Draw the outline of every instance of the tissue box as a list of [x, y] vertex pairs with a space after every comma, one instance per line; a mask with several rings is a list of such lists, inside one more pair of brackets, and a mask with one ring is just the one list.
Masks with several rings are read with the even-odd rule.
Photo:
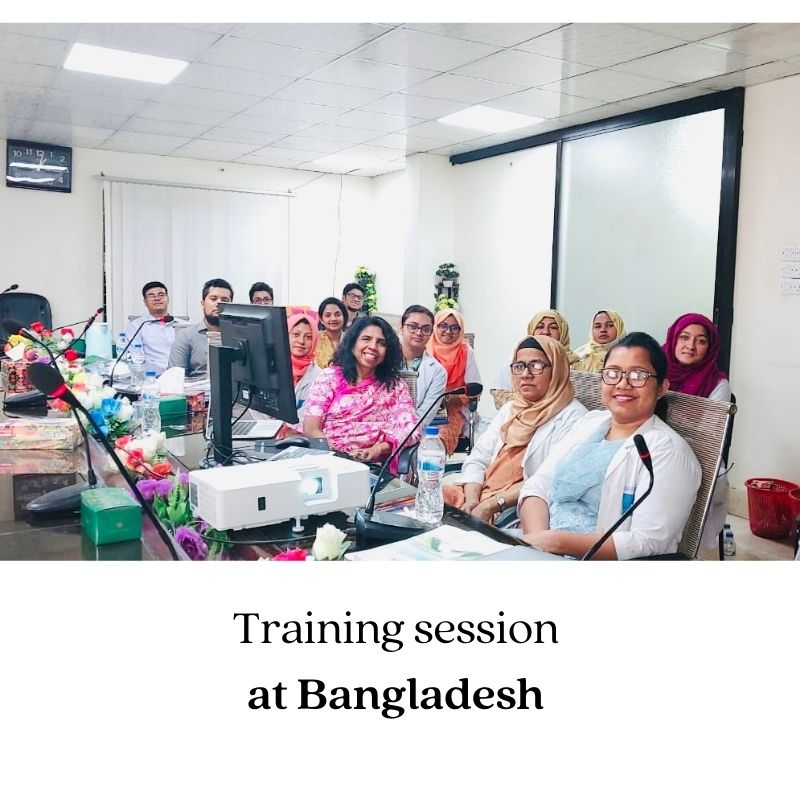
[[5, 360], [0, 363], [0, 384], [5, 390], [6, 394], [12, 394], [34, 390], [36, 388], [28, 381], [27, 364], [23, 361], [14, 362]]
[[72, 417], [59, 418], [51, 417], [46, 417], [38, 419], [17, 419], [0, 421], [0, 450], [73, 450], [81, 443], [81, 435], [77, 424]]
[[141, 506], [123, 489], [106, 487], [87, 490], [81, 494], [81, 524], [85, 535], [97, 545], [141, 539]]
[[159, 405], [160, 415], [162, 419], [166, 417], [185, 417], [187, 410], [187, 404], [186, 397], [174, 395], [176, 396], [161, 396]]

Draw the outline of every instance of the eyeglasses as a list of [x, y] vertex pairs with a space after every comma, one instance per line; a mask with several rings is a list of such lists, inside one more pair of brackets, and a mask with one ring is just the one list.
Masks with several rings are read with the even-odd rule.
[[437, 327], [440, 333], [444, 334], [448, 332], [456, 336], [461, 330], [461, 326], [458, 324], [453, 324], [449, 325], [445, 323], [439, 323]]
[[648, 380], [652, 377], [657, 377], [656, 375], [645, 370], [636, 369], [625, 371], [615, 368], [606, 368], [600, 371], [603, 382], [608, 385], [615, 386], [619, 384], [623, 377], [626, 377], [629, 385], [635, 388], [641, 388], [645, 386]]
[[157, 293], [149, 292], [145, 295], [146, 299], [157, 300], [165, 299], [168, 296], [166, 292], [159, 292]]
[[534, 360], [529, 362], [525, 362], [521, 361], [512, 363], [510, 366], [511, 370], [514, 375], [522, 375], [526, 370], [532, 375], [539, 375], [543, 373], [545, 369], [550, 368], [553, 366], [540, 360]]
[[252, 304], [265, 305], [273, 305], [273, 300], [269, 298], [255, 298], [252, 300]]
[[433, 330], [433, 326], [429, 324], [420, 325], [416, 323], [412, 322], [406, 322], [405, 325], [409, 332], [414, 333], [419, 332], [424, 335], [428, 335], [432, 334]]
[[364, 295], [358, 292], [353, 291], [345, 293], [345, 297], [354, 300], [363, 301]]

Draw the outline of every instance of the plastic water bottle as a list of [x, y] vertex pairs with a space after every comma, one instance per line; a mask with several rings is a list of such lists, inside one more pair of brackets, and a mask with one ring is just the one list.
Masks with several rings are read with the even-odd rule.
[[[127, 337], [125, 331], [119, 333], [117, 338], [116, 345], [116, 349], [115, 358], [119, 358], [121, 356], [127, 345]], [[126, 361], [129, 357], [129, 352], [126, 352], [125, 357]]]
[[415, 509], [417, 519], [423, 523], [435, 525], [441, 522], [444, 506], [442, 487], [442, 482], [445, 470], [446, 456], [446, 450], [438, 435], [438, 428], [434, 426], [425, 428], [425, 434], [417, 453], [417, 468], [419, 483], [417, 489]]
[[723, 530], [723, 554], [727, 557], [733, 557], [736, 553], [736, 545], [733, 531], [732, 530], [730, 524], [726, 523], [725, 522]]
[[133, 386], [137, 387], [142, 385], [144, 377], [145, 356], [141, 342], [136, 341], [133, 345], [130, 351], [130, 360], [129, 364], [131, 376], [131, 382]]
[[142, 387], [141, 398], [144, 404], [142, 418], [142, 435], [147, 436], [154, 433], [158, 433], [161, 429], [160, 406], [158, 385], [154, 371], [148, 371]]

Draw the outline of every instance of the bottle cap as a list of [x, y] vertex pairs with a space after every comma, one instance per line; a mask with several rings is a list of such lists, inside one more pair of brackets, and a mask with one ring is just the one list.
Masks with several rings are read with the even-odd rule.
[[147, 371], [146, 373], [146, 377], [151, 377], [155, 378], [155, 372], [153, 371]]
[[439, 428], [436, 426], [426, 426], [425, 431], [424, 430], [425, 435], [429, 435], [436, 436], [439, 432]]

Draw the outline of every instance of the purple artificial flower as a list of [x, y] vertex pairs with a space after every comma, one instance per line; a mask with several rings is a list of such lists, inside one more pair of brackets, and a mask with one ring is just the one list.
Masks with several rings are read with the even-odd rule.
[[161, 481], [154, 479], [142, 479], [137, 484], [137, 488], [139, 489], [145, 500], [149, 502], [153, 500], [156, 491], [156, 487]]
[[188, 473], [180, 471], [179, 476], [179, 480], [182, 485], [188, 485], [189, 481], [189, 477]]
[[44, 364], [50, 364], [51, 362], [49, 357], [45, 355], [46, 356], [41, 356], [37, 358], [35, 363]]
[[166, 498], [172, 490], [174, 486], [173, 482], [169, 478], [155, 481], [154, 491], [157, 496], [162, 498]]
[[200, 561], [205, 559], [208, 554], [208, 546], [195, 531], [187, 526], [180, 526], [176, 529], [175, 536], [177, 542], [192, 561]]

